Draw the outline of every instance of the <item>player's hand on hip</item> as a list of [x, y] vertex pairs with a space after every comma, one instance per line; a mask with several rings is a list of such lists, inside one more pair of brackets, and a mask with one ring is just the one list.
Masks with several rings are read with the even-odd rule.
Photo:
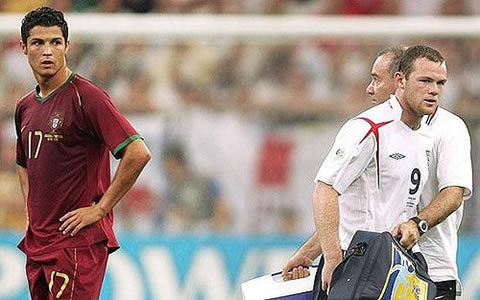
[[297, 253], [290, 258], [287, 262], [283, 268], [282, 273], [282, 277], [284, 281], [292, 280], [307, 277], [310, 275], [309, 268], [312, 265], [313, 261], [308, 257]]
[[69, 212], [60, 218], [61, 225], [58, 229], [64, 233], [62, 234], [71, 234], [71, 237], [75, 235], [83, 228], [91, 224], [98, 222], [106, 216], [106, 211], [99, 206], [93, 202], [91, 206], [87, 207], [80, 208]]
[[340, 251], [339, 255], [336, 255], [330, 258], [325, 257], [325, 261], [324, 266], [322, 270], [322, 290], [326, 292], [327, 294], [328, 295], [331, 284], [331, 280], [332, 278], [333, 272], [337, 266], [341, 263], [342, 259], [342, 255]]
[[392, 235], [395, 237], [400, 239], [400, 244], [405, 247], [405, 248], [410, 249], [417, 243], [420, 237], [419, 231], [416, 223], [412, 221], [408, 221], [403, 223], [396, 225], [392, 231]]

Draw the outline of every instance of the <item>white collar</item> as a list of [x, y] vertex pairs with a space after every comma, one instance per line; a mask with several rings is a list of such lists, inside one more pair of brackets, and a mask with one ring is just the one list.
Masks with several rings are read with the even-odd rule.
[[387, 101], [393, 112], [394, 116], [396, 120], [400, 120], [403, 110], [397, 98], [392, 94], [388, 100]]
[[433, 124], [437, 118], [437, 117], [439, 113], [440, 108], [438, 105], [433, 114], [427, 115], [426, 115], [422, 118], [422, 122], [429, 126]]
[[[394, 116], [396, 120], [401, 120], [401, 117], [403, 110], [398, 100], [394, 94], [391, 94], [389, 99], [387, 101], [393, 112]], [[430, 125], [434, 122], [437, 117], [439, 113], [438, 110], [441, 108], [437, 106], [437, 107], [434, 113], [430, 115], [424, 115], [422, 119], [422, 123], [425, 123], [426, 125]]]

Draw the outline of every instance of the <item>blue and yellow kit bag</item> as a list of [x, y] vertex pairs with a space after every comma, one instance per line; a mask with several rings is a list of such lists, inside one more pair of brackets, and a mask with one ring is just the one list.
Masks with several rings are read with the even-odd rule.
[[435, 283], [430, 279], [426, 262], [422, 254], [407, 250], [388, 232], [381, 233], [362, 231], [357, 231], [350, 244], [343, 261], [335, 270], [332, 277], [332, 282], [328, 298], [330, 300], [339, 299], [378, 299], [385, 300], [389, 299], [416, 300], [434, 300], [436, 293]]

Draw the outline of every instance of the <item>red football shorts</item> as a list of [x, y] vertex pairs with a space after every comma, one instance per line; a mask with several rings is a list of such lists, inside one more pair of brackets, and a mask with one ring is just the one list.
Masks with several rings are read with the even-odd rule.
[[68, 248], [57, 250], [47, 254], [33, 257], [27, 257], [26, 270], [30, 293], [32, 300], [61, 299], [73, 300], [94, 299], [99, 298], [102, 285], [106, 269], [108, 256], [108, 249], [104, 241], [102, 243], [76, 248]]

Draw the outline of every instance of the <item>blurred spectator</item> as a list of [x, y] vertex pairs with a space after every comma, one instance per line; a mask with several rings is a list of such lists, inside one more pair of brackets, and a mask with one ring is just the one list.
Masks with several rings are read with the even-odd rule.
[[463, 0], [463, 4], [467, 13], [467, 15], [479, 15], [480, 13], [480, 1], [478, 0]]
[[446, 0], [424, 0], [420, 1], [416, 0], [399, 0], [398, 3], [399, 7], [398, 8], [398, 13], [402, 15], [422, 16], [433, 15], [437, 15], [441, 14], [443, 5]]
[[456, 109], [464, 118], [472, 120], [477, 120], [480, 115], [480, 87], [477, 82], [478, 70], [480, 70], [480, 63], [478, 60], [480, 53], [480, 40], [476, 40], [462, 43], [463, 47], [457, 49], [463, 49], [463, 52], [457, 51], [455, 52], [463, 59], [461, 67], [459, 65], [461, 78], [460, 82], [462, 83], [461, 92]]
[[367, 60], [362, 58], [368, 57], [368, 47], [358, 47], [355, 45], [340, 48], [336, 53], [339, 64], [337, 71], [337, 76], [341, 77], [342, 84], [340, 92], [337, 96], [338, 101], [342, 103], [339, 108], [337, 108], [343, 118], [347, 118], [349, 116], [355, 115], [369, 107], [372, 104], [366, 100], [365, 91], [369, 81], [368, 77], [366, 75], [370, 73], [370, 66]]
[[97, 12], [108, 13], [113, 13], [124, 12], [126, 11], [124, 7], [123, 6], [123, 0], [97, 0], [99, 1], [96, 7]]
[[113, 90], [113, 82], [116, 78], [116, 74], [115, 70], [116, 64], [110, 55], [109, 57], [105, 57], [97, 61], [93, 67], [93, 72], [91, 75], [92, 81], [96, 82], [102, 88], [109, 91]]
[[287, 14], [320, 14], [325, 8], [327, 4], [327, 1], [309, 0], [289, 0], [285, 3], [284, 12]]
[[294, 47], [291, 45], [286, 45], [282, 46], [275, 46], [269, 47], [269, 52], [264, 58], [256, 81], [252, 91], [252, 100], [256, 107], [275, 121], [278, 119], [282, 119], [291, 112], [288, 106], [289, 104], [286, 96], [289, 92], [288, 81], [295, 67], [294, 54]]
[[184, 150], [177, 144], [171, 144], [165, 149], [163, 155], [163, 161], [164, 173], [167, 178], [167, 188], [165, 194], [161, 196], [162, 200], [166, 203], [166, 213], [164, 223], [164, 227], [169, 231], [192, 231], [196, 232], [223, 231], [227, 230], [230, 224], [230, 211], [216, 180], [198, 173], [193, 173], [187, 161]]
[[228, 106], [233, 99], [236, 91], [239, 91], [239, 86], [245, 79], [241, 73], [240, 74], [239, 66], [245, 53], [245, 47], [241, 44], [236, 44], [229, 48], [219, 59], [217, 65], [212, 74], [213, 82], [212, 88], [214, 89], [215, 100], [217, 99], [218, 104], [222, 106]]
[[[441, 15], [457, 15], [455, 16], [462, 15], [468, 15], [469, 10], [467, 8], [466, 1], [464, 0], [444, 0], [441, 13], [443, 14]], [[473, 2], [478, 0], [474, 0], [470, 2]]]
[[329, 1], [325, 12], [328, 14], [335, 14], [358, 15], [376, 15], [395, 14], [397, 10], [396, 3], [398, 2], [395, 0], [342, 0], [338, 1]]
[[12, 80], [24, 83], [27, 86], [35, 86], [33, 75], [30, 69], [26, 58], [21, 51], [19, 43], [19, 39], [13, 38], [9, 38], [3, 41], [4, 49], [3, 55], [2, 62], [0, 62], [3, 67], [3, 71], [6, 76]]
[[154, 7], [155, 3], [155, 0], [124, 0], [124, 4], [123, 5], [129, 10], [134, 13], [147, 13], [151, 12]]
[[75, 0], [49, 0], [47, 6], [49, 6], [64, 12], [69, 12], [72, 10], [73, 6], [73, 1]]
[[261, 13], [266, 14], [285, 14], [286, 12], [286, 5], [288, 1], [289, 0], [265, 0], [266, 5], [264, 9]]
[[203, 86], [206, 86], [212, 83], [213, 72], [217, 64], [218, 55], [217, 48], [204, 42], [194, 41], [182, 42], [174, 45], [173, 52], [173, 57], [171, 63], [170, 74], [176, 83], [186, 81]]
[[98, 0], [76, 0], [75, 2], [74, 0], [73, 9], [74, 11], [83, 12], [87, 12], [91, 10], [98, 4]]
[[15, 106], [16, 101], [24, 96], [25, 92], [27, 88], [23, 82], [9, 78], [4, 82], [6, 86], [4, 95], [0, 95], [0, 120], [11, 120], [14, 114]]
[[143, 71], [140, 70], [136, 72], [130, 72], [128, 77], [126, 79], [127, 90], [122, 99], [118, 99], [119, 105], [118, 104], [119, 109], [127, 113], [154, 113], [156, 110], [155, 106], [151, 97], [151, 90], [152, 86], [151, 77]]
[[9, 127], [2, 129], [0, 126], [0, 208], [0, 230], [3, 229], [20, 231], [25, 230], [26, 223], [23, 197], [18, 186], [19, 184], [16, 170], [15, 157], [15, 141], [13, 137], [4, 130], [7, 129], [13, 130]]
[[242, 4], [245, 0], [224, 0], [220, 1], [217, 1], [220, 3], [216, 6], [218, 7], [218, 12], [224, 14], [238, 14], [243, 13], [242, 8]]
[[0, 3], [1, 1], [0, 7], [6, 12], [25, 12], [25, 13], [31, 10], [39, 7], [48, 5], [49, 1], [50, 0], [1, 0]]
[[116, 226], [122, 231], [145, 232], [154, 232], [159, 230], [159, 223], [157, 219], [157, 212], [162, 211], [163, 207], [158, 207], [155, 195], [150, 186], [142, 183], [138, 183], [126, 194], [124, 199], [121, 201], [116, 209], [116, 218], [117, 222]]
[[280, 222], [278, 230], [278, 232], [286, 234], [294, 234], [298, 233], [298, 216], [294, 209], [290, 208], [285, 208], [280, 211], [279, 216], [280, 214]]
[[157, 0], [157, 6], [156, 10], [158, 11], [172, 13], [222, 13], [222, 8], [223, 0]]
[[292, 159], [295, 145], [289, 136], [285, 134], [267, 132], [260, 147], [256, 164], [256, 189], [257, 195], [255, 199], [254, 208], [252, 212], [252, 232], [271, 233], [282, 232], [282, 230], [288, 230], [292, 234], [296, 229], [295, 211], [290, 207], [293, 205], [287, 192], [289, 187], [292, 175]]
[[260, 63], [266, 54], [257, 47], [239, 42], [220, 46], [218, 47], [223, 50], [218, 50], [219, 55], [216, 61], [216, 65], [212, 73], [212, 83], [210, 86], [212, 90], [212, 97], [215, 106], [220, 109], [228, 109], [241, 110], [244, 112], [251, 111], [255, 108], [252, 100], [250, 88], [254, 86], [254, 82], [261, 67]]

